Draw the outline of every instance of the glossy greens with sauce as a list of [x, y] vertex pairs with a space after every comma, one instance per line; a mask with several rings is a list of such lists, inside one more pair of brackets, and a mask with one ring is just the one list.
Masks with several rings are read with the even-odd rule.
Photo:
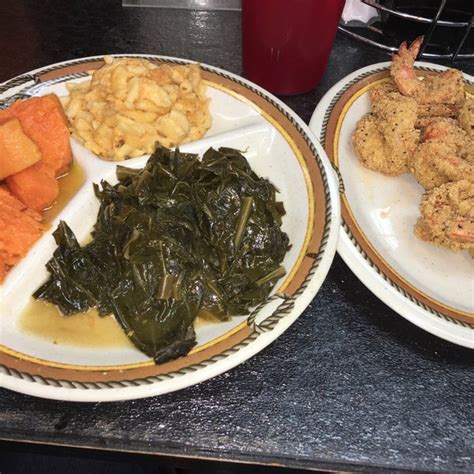
[[289, 247], [288, 237], [280, 228], [285, 211], [282, 202], [276, 201], [276, 189], [268, 180], [257, 177], [240, 151], [231, 148], [209, 149], [199, 161], [198, 156], [158, 147], [142, 170], [117, 167], [118, 184], [112, 185], [104, 181], [94, 190], [101, 203], [91, 242], [81, 247], [66, 222], [61, 222], [54, 234], [58, 246], [47, 266], [50, 276], [47, 282], [35, 292], [34, 297], [56, 304], [65, 316], [83, 312], [95, 306], [101, 315], [113, 314], [135, 346], [160, 363], [186, 354], [196, 343], [193, 323], [198, 313], [204, 310], [224, 320], [234, 315], [244, 314], [252, 307], [265, 301], [275, 283], [285, 272], [281, 263]]

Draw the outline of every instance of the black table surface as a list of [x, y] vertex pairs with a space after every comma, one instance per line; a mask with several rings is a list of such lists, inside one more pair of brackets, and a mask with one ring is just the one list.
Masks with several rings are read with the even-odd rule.
[[[85, 404], [43, 400], [0, 389], [0, 435], [2, 439], [188, 457], [271, 464], [304, 468], [365, 469], [382, 468], [458, 471], [474, 469], [473, 426], [474, 353], [430, 335], [400, 317], [370, 293], [337, 255], [326, 279], [317, 296], [293, 326], [261, 353], [229, 372], [190, 388], [164, 396], [129, 402]], [[78, 57], [108, 53], [152, 53], [188, 58], [241, 74], [241, 17], [239, 12], [214, 12], [122, 7], [120, 0], [35, 1], [3, 0], [0, 5], [0, 81], [43, 65]], [[338, 34], [325, 77], [315, 91], [283, 100], [307, 122], [319, 100], [332, 85], [347, 74], [363, 66], [388, 59], [387, 54]], [[473, 63], [457, 63], [464, 71], [474, 73]]]

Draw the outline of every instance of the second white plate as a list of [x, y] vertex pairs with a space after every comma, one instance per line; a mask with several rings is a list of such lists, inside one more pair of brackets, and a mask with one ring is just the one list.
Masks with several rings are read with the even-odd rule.
[[[352, 133], [359, 119], [370, 110], [369, 89], [388, 78], [390, 62], [372, 65], [358, 70], [343, 79], [330, 89], [317, 106], [310, 122], [310, 127], [324, 146], [335, 168], [339, 172], [342, 214], [343, 221], [337, 250], [349, 267], [370, 290], [395, 311], [421, 328], [444, 339], [466, 347], [474, 348], [474, 285], [473, 278], [474, 264], [467, 252], [455, 253], [434, 246], [415, 237], [413, 229], [419, 215], [418, 207], [424, 191], [412, 175], [407, 174], [397, 177], [388, 177], [372, 171], [362, 166], [355, 155], [352, 143]], [[441, 66], [420, 62], [416, 65], [421, 75], [447, 69]], [[466, 83], [472, 88], [473, 77], [465, 74]]]

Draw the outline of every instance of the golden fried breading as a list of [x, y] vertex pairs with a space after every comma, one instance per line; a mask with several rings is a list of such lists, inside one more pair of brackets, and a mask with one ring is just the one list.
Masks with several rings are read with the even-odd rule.
[[373, 106], [373, 113], [365, 116], [360, 120], [353, 134], [353, 142], [356, 154], [363, 165], [370, 169], [392, 176], [399, 175], [408, 171], [408, 162], [417, 147], [419, 139], [419, 131], [414, 129], [417, 108], [416, 103], [413, 99], [404, 97], [397, 93], [388, 93], [383, 97], [376, 101]]
[[369, 90], [369, 97], [373, 105], [379, 100], [386, 96], [386, 94], [393, 92], [399, 92], [397, 87], [394, 81], [390, 78], [385, 80], [378, 85], [373, 87]]
[[[459, 106], [454, 104], [436, 103], [418, 103], [417, 112], [417, 120], [415, 123], [415, 128], [425, 128], [434, 119], [443, 117], [450, 118], [456, 118], [459, 111]], [[388, 94], [394, 92], [399, 92], [398, 88], [395, 82], [390, 78], [369, 90], [369, 97], [373, 105]]]
[[417, 149], [410, 169], [420, 184], [428, 190], [448, 182], [466, 179], [474, 182], [474, 143], [463, 129], [458, 126], [456, 121], [449, 119], [438, 119], [431, 122], [426, 128], [422, 137], [423, 142]]
[[461, 106], [465, 100], [465, 91], [464, 78], [461, 71], [456, 69], [449, 69], [438, 74], [431, 76], [425, 76], [421, 82], [423, 85], [415, 96], [420, 104], [451, 104]]
[[389, 129], [398, 128], [399, 131], [412, 130], [416, 119], [417, 111], [417, 105], [415, 101], [396, 92], [387, 93], [387, 94], [373, 105], [372, 111], [380, 121], [380, 125]]
[[474, 140], [474, 99], [468, 98], [467, 97], [466, 101], [462, 107], [459, 112], [458, 118], [460, 126], [466, 131], [472, 140]]
[[427, 192], [424, 196], [420, 206], [421, 215], [415, 227], [415, 234], [418, 238], [449, 249], [455, 251], [463, 249], [469, 249], [470, 253], [474, 252], [474, 183], [464, 180], [448, 183]]
[[444, 118], [455, 119], [457, 116], [459, 110], [459, 106], [454, 105], [450, 104], [418, 104], [418, 119], [415, 124], [415, 128], [423, 128], [427, 126], [435, 119], [440, 118]]
[[418, 114], [419, 118], [435, 118], [439, 117], [456, 118], [456, 114], [458, 113], [458, 107], [454, 105], [450, 104], [438, 103], [432, 104], [418, 104]]
[[447, 144], [452, 145], [456, 148], [456, 155], [467, 161], [471, 164], [474, 164], [474, 141], [469, 136], [466, 131], [459, 127], [458, 122], [452, 119], [438, 118], [438, 119], [431, 121], [427, 127], [426, 127], [422, 136], [422, 141], [435, 140], [440, 140]]
[[469, 163], [458, 156], [454, 145], [445, 143], [439, 140], [430, 140], [420, 145], [416, 151], [410, 170], [415, 176], [418, 182], [427, 190], [432, 189], [445, 183], [458, 181], [464, 179], [474, 182], [474, 167]]
[[377, 126], [377, 120], [373, 114], [366, 114], [358, 123], [353, 134], [353, 142], [356, 155], [362, 164], [369, 169], [389, 175], [397, 175], [407, 172], [406, 160], [393, 160], [391, 153], [387, 154], [385, 150], [387, 146], [385, 141]]

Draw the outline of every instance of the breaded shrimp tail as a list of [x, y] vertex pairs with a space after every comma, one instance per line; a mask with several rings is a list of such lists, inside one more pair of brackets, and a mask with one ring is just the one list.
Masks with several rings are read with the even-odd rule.
[[401, 44], [397, 53], [393, 54], [390, 72], [401, 94], [415, 98], [419, 104], [454, 104], [457, 106], [461, 106], [465, 100], [464, 81], [462, 74], [458, 69], [449, 69], [439, 74], [425, 77], [421, 80], [417, 76], [414, 68], [414, 64], [423, 40], [422, 35], [414, 40], [412, 44], [408, 47], [406, 42]]

